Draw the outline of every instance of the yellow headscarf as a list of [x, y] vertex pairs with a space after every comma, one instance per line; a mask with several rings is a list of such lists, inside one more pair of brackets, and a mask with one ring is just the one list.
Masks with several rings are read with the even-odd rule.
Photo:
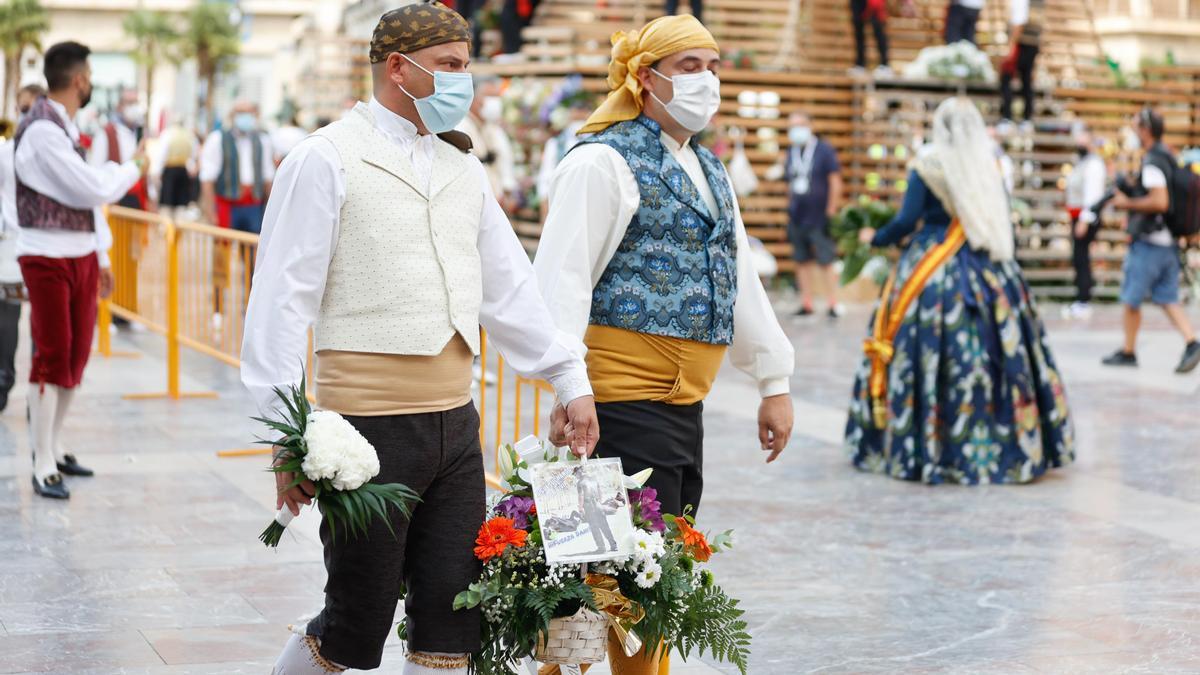
[[578, 133], [582, 134], [598, 132], [617, 122], [634, 119], [641, 113], [643, 88], [636, 75], [640, 67], [649, 66], [663, 58], [688, 49], [707, 48], [719, 51], [718, 45], [711, 33], [692, 15], [663, 16], [650, 22], [641, 29], [629, 32], [618, 31], [612, 35], [612, 54], [607, 81], [611, 90], [605, 101], [593, 112]]

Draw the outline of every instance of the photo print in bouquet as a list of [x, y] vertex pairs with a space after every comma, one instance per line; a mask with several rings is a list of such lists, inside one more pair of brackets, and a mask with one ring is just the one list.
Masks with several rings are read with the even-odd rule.
[[633, 523], [620, 459], [610, 458], [579, 462], [553, 462], [534, 465], [531, 469], [532, 487], [547, 561], [551, 563], [581, 563], [628, 558], [634, 552]]

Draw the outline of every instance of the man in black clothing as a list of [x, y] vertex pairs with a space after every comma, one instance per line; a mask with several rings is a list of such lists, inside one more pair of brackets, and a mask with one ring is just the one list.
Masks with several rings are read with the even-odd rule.
[[1022, 88], [1022, 97], [1024, 102], [1023, 117], [1024, 122], [1032, 122], [1035, 108], [1034, 101], [1033, 76], [1036, 59], [1040, 49], [1041, 39], [1045, 16], [1045, 0], [1011, 0], [1010, 6], [1011, 14], [1010, 54], [1001, 65], [1001, 75], [1000, 84], [1002, 101], [1000, 113], [1002, 118], [1009, 121], [1013, 120], [1012, 105], [1013, 93], [1011, 80], [1015, 77], [1020, 77]]
[[[692, 15], [698, 20], [702, 22], [703, 0], [689, 0]], [[674, 15], [678, 14], [679, 0], [666, 0], [665, 7], [665, 13], [668, 15]]]

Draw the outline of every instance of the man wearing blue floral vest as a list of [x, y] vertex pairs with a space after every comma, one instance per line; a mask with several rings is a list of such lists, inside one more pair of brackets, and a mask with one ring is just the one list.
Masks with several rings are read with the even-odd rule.
[[[771, 462], [781, 454], [791, 434], [793, 415], [788, 383], [794, 367], [794, 350], [779, 324], [750, 259], [747, 238], [729, 176], [720, 161], [692, 138], [706, 127], [719, 107], [719, 49], [711, 34], [692, 16], [662, 17], [633, 32], [614, 34], [609, 76], [610, 94], [579, 132], [590, 135], [572, 149], [557, 168], [549, 194], [549, 209], [535, 263], [540, 288], [561, 330], [585, 338], [588, 370], [604, 435], [595, 449], [598, 456], [621, 458], [626, 474], [653, 468], [648, 485], [656, 490], [665, 513], [693, 512], [701, 501], [703, 440], [702, 407], [727, 350], [732, 364], [755, 378], [762, 399], [758, 415], [759, 444]], [[552, 437], [556, 442], [569, 427], [560, 408], [555, 407]], [[640, 657], [646, 667], [622, 667], [619, 671], [654, 672], [655, 659]], [[622, 656], [609, 649], [615, 664]]]

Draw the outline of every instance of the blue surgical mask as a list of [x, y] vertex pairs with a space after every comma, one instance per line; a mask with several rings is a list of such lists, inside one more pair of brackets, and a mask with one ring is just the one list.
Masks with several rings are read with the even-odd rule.
[[812, 131], [810, 127], [802, 126], [792, 126], [788, 132], [788, 137], [791, 142], [796, 145], [806, 145], [812, 137]]
[[398, 85], [401, 90], [412, 99], [422, 122], [429, 132], [436, 134], [452, 130], [461, 122], [470, 108], [475, 93], [471, 73], [431, 72], [404, 54], [400, 55], [434, 78], [434, 93], [429, 96], [418, 99], [402, 87]]
[[239, 113], [235, 115], [234, 120], [235, 127], [242, 132], [251, 132], [256, 128], [257, 121], [253, 113]]

